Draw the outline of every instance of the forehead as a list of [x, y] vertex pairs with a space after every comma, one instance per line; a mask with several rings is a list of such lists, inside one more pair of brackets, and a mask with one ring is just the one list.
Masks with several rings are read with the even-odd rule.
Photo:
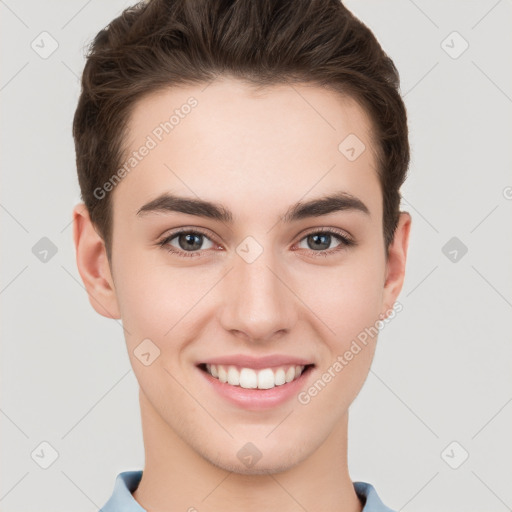
[[247, 210], [250, 202], [263, 201], [268, 205], [286, 202], [290, 204], [308, 195], [316, 195], [341, 189], [359, 197], [363, 196], [371, 209], [379, 210], [381, 202], [371, 121], [358, 103], [351, 98], [321, 87], [309, 84], [277, 85], [258, 89], [235, 79], [222, 78], [211, 83], [168, 88], [146, 96], [135, 104], [129, 120], [124, 164], [131, 160], [124, 177], [115, 190], [114, 203], [123, 202], [126, 213], [136, 211], [140, 206], [163, 192], [169, 192], [218, 201]]

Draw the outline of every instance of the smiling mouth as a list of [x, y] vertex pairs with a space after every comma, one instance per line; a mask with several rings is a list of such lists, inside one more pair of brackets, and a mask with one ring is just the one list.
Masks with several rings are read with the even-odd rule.
[[285, 385], [298, 379], [313, 368], [315, 364], [301, 365], [285, 365], [273, 368], [269, 368], [255, 369], [230, 365], [208, 364], [203, 364], [197, 365], [200, 369], [221, 382], [235, 387], [239, 387], [247, 389], [270, 389], [276, 387]]

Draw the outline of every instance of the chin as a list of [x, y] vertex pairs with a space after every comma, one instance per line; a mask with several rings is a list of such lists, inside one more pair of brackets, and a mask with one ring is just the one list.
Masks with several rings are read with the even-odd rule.
[[211, 458], [203, 454], [203, 457], [220, 469], [242, 475], [263, 475], [281, 473], [289, 470], [303, 461], [301, 455], [295, 448], [291, 448], [285, 457], [273, 451], [271, 457], [265, 457], [263, 454], [260, 459], [253, 465], [249, 467], [242, 462], [236, 457], [234, 458], [226, 456], [226, 454], [222, 454], [216, 458]]

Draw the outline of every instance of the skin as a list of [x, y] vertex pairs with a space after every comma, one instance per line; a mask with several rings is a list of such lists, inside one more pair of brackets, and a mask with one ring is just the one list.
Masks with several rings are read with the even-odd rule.
[[[377, 175], [370, 120], [358, 104], [351, 99], [314, 85], [274, 86], [258, 91], [242, 82], [224, 77], [210, 84], [168, 89], [141, 99], [131, 115], [127, 149], [136, 150], [160, 122], [193, 95], [199, 104], [111, 191], [113, 203], [113, 239], [111, 263], [83, 205], [74, 208], [74, 232], [78, 268], [94, 308], [101, 315], [122, 320], [130, 360], [140, 387], [140, 403], [146, 458], [142, 480], [133, 496], [147, 511], [188, 510], [191, 506], [200, 511], [362, 511], [347, 468], [347, 411], [368, 375], [376, 344], [376, 336], [305, 406], [294, 397], [281, 406], [263, 411], [239, 409], [211, 390], [195, 365], [203, 359], [239, 353], [260, 356], [279, 353], [306, 358], [316, 364], [303, 389], [315, 382], [350, 346], [355, 337], [389, 312], [402, 289], [411, 221], [410, 215], [403, 211], [386, 259], [382, 227], [382, 196]], [[180, 213], [164, 212], [137, 215], [138, 209], [164, 192], [219, 202], [234, 212], [233, 224]], [[279, 220], [290, 205], [341, 190], [358, 198], [367, 206], [369, 214], [349, 209], [285, 224]], [[207, 230], [195, 257], [179, 257], [156, 243], [181, 227]], [[335, 237], [318, 250], [307, 236], [331, 227], [351, 236], [357, 244], [333, 253], [340, 243]], [[357, 134], [367, 148], [355, 161], [349, 161], [337, 148], [349, 133]], [[249, 235], [264, 248], [260, 256], [250, 264], [238, 255], [235, 248]], [[135, 348], [147, 337], [160, 349], [160, 356], [147, 367], [134, 355]], [[242, 464], [236, 453], [249, 441], [263, 454], [251, 469]], [[171, 245], [176, 250], [187, 251], [176, 236]]]

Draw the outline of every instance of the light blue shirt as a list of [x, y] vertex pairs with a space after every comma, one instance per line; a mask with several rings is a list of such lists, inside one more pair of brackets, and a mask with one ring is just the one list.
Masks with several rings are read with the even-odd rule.
[[[136, 490], [142, 477], [143, 470], [121, 472], [116, 479], [113, 494], [107, 502], [101, 509], [100, 512], [146, 512], [133, 497], [131, 493]], [[371, 484], [364, 482], [353, 482], [356, 493], [364, 505], [362, 512], [395, 512], [384, 505], [380, 499], [375, 489]]]

